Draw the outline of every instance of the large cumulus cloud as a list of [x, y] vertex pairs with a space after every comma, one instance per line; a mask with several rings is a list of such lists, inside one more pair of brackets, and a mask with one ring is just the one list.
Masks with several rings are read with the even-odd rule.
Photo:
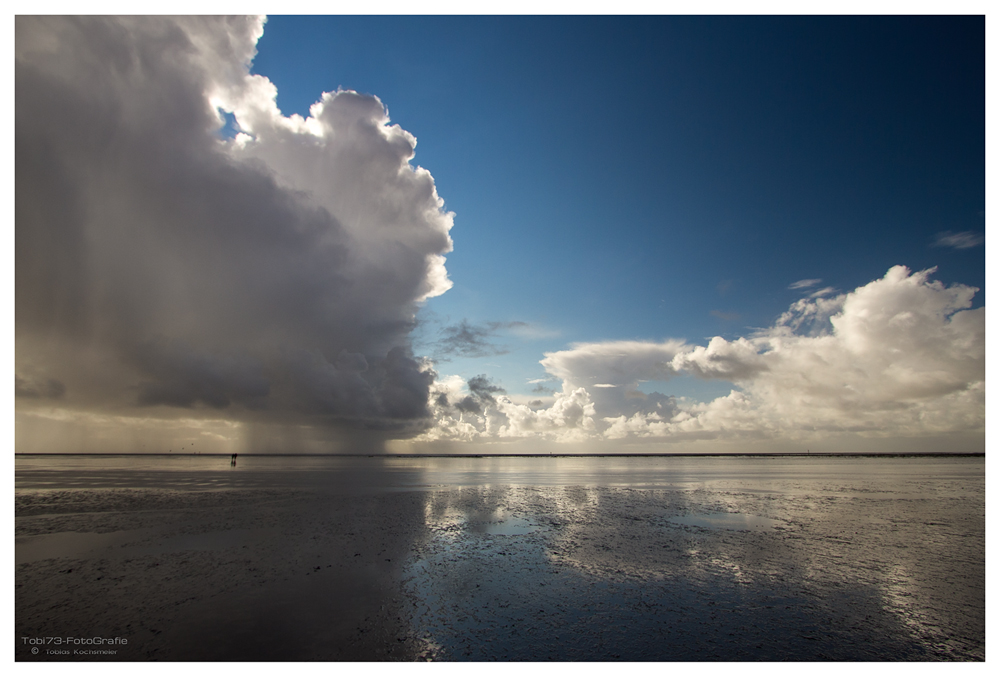
[[[57, 388], [25, 385], [59, 383], [59, 406], [92, 411], [205, 411], [236, 420], [252, 411], [254, 419], [387, 429], [419, 428], [426, 415], [432, 371], [408, 349], [417, 303], [449, 288], [443, 255], [451, 249], [452, 216], [444, 210], [430, 173], [412, 164], [416, 139], [391, 123], [380, 99], [345, 90], [323, 95], [307, 119], [281, 116], [271, 82], [248, 71], [265, 22], [258, 18], [108, 18], [20, 17], [16, 19], [16, 373], [20, 407], [51, 401]], [[233, 113], [242, 132], [233, 139], [220, 133], [226, 113]]]
[[[782, 316], [774, 327], [749, 341], [728, 342], [718, 338], [707, 346], [678, 356], [673, 365], [708, 377], [727, 378], [742, 386], [762, 417], [784, 428], [858, 430], [905, 433], [982, 427], [985, 368], [985, 308], [969, 309], [976, 289], [963, 285], [946, 286], [930, 279], [933, 269], [913, 273], [903, 266], [895, 266], [883, 278], [831, 299], [803, 299]], [[828, 317], [826, 329], [806, 335], [796, 333], [804, 318]]]
[[[838, 434], [855, 434], [869, 437], [914, 436], [960, 433], [982, 434], [985, 424], [985, 308], [971, 308], [976, 289], [962, 284], [947, 286], [931, 278], [934, 269], [915, 272], [897, 265], [880, 278], [843, 295], [811, 294], [793, 304], [770, 328], [732, 341], [717, 336], [701, 347], [674, 340], [661, 342], [621, 341], [581, 344], [545, 356], [541, 364], [564, 383], [550, 407], [529, 407], [503, 400], [480, 416], [437, 407], [437, 418], [448, 422], [425, 434], [425, 438], [453, 434], [456, 418], [467, 440], [533, 432], [555, 439], [613, 439], [690, 440], [713, 439], [815, 439]], [[638, 390], [642, 380], [667, 381], [680, 374], [733, 383], [731, 393], [708, 402], [692, 402]], [[586, 415], [560, 418], [559, 414], [575, 402]], [[452, 379], [447, 385], [459, 396], [462, 384]]]

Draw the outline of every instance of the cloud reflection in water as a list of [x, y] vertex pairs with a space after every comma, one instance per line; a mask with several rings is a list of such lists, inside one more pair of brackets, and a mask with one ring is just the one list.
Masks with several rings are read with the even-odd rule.
[[[913, 480], [882, 482], [869, 478], [835, 486], [821, 480], [789, 482], [787, 491], [756, 491], [734, 480], [700, 488], [638, 490], [619, 486], [484, 486], [429, 492], [425, 508], [426, 538], [416, 548], [406, 568], [404, 589], [415, 604], [413, 627], [439, 660], [854, 660], [983, 658], [983, 568], [960, 531], [977, 528], [968, 501], [912, 500]], [[907, 548], [917, 560], [938, 562], [930, 576], [896, 575], [910, 566]], [[950, 527], [930, 541], [920, 541], [930, 511]]]

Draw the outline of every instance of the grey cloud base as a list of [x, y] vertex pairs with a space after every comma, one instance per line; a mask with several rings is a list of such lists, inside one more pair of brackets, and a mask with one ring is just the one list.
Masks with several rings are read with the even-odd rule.
[[[16, 18], [16, 365], [20, 403], [40, 402], [56, 391], [21, 384], [60, 383], [60, 405], [79, 411], [124, 413], [155, 409], [166, 417], [204, 410], [236, 421], [252, 414], [274, 422], [402, 430], [423, 428], [433, 371], [410, 353], [408, 337], [419, 301], [449, 288], [442, 255], [451, 249], [450, 219], [427, 171], [410, 166], [416, 139], [389, 122], [380, 100], [346, 91], [326, 95], [309, 122], [283, 117], [275, 107], [273, 85], [248, 71], [264, 21], [253, 18]], [[254, 131], [229, 140], [220, 136], [220, 109], [234, 111], [241, 127]]]

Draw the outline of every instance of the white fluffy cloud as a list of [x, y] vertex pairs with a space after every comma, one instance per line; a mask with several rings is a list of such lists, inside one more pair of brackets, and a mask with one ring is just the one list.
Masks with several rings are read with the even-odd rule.
[[[551, 408], [531, 410], [527, 407], [497, 406], [496, 412], [507, 417], [518, 431], [539, 431], [555, 439], [556, 423], [563, 420], [575, 438], [734, 439], [802, 439], [834, 433], [856, 433], [872, 436], [906, 436], [958, 432], [982, 432], [985, 424], [985, 308], [970, 309], [976, 289], [960, 284], [949, 286], [930, 279], [934, 269], [915, 272], [896, 265], [883, 277], [846, 294], [827, 298], [810, 296], [795, 303], [769, 330], [731, 341], [716, 336], [705, 346], [689, 346], [679, 341], [582, 344], [546, 356], [542, 364], [565, 383]], [[680, 373], [734, 383], [731, 394], [702, 404], [679, 401], [665, 395], [641, 393], [637, 388], [640, 380], [666, 380]], [[574, 402], [590, 402], [585, 419], [558, 416]], [[490, 436], [486, 426], [477, 435]]]
[[574, 385], [587, 387], [598, 383], [625, 386], [633, 384], [639, 379], [667, 380], [677, 373], [671, 363], [676, 355], [686, 348], [685, 342], [672, 340], [661, 343], [653, 343], [637, 341], [618, 341], [599, 343], [576, 344], [571, 349], [547, 354], [541, 363], [547, 372]]
[[416, 439], [431, 442], [443, 440], [470, 441], [488, 439], [507, 440], [539, 437], [562, 442], [578, 441], [592, 437], [597, 431], [594, 405], [585, 387], [565, 389], [555, 397], [554, 403], [548, 408], [537, 407], [516, 403], [505, 395], [484, 397], [457, 376], [451, 376], [434, 383], [431, 401], [436, 424]]
[[634, 341], [618, 341], [575, 344], [570, 349], [546, 354], [541, 363], [548, 372], [563, 380], [563, 395], [583, 387], [592, 399], [599, 416], [608, 416], [610, 411], [617, 415], [632, 415], [642, 411], [663, 415], [670, 413], [676, 406], [672, 398], [658, 394], [649, 395], [639, 389], [639, 382], [649, 380], [666, 381], [678, 375], [672, 361], [689, 347], [682, 341], [669, 340], [661, 343]]
[[[236, 420], [249, 410], [257, 420], [404, 429], [425, 419], [432, 372], [410, 353], [408, 337], [419, 301], [443, 293], [450, 285], [444, 266], [452, 223], [428, 171], [411, 165], [416, 139], [390, 120], [380, 99], [347, 91], [323, 94], [308, 119], [282, 116], [275, 103], [276, 88], [265, 78], [248, 72], [265, 21], [258, 18], [17, 17], [16, 28], [16, 373], [23, 408], [54, 399], [41, 396], [59, 390], [59, 406], [94, 411], [190, 412], [207, 409]], [[224, 112], [232, 112], [243, 132], [232, 140], [220, 134]], [[58, 382], [57, 388], [21, 387]]]

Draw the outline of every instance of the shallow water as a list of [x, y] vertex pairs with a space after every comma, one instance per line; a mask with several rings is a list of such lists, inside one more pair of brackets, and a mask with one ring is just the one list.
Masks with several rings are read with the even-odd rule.
[[770, 530], [778, 526], [784, 526], [784, 522], [755, 515], [740, 513], [712, 513], [708, 514], [689, 515], [671, 518], [670, 523], [679, 526], [687, 526], [711, 529], [723, 529], [739, 531], [763, 531]]
[[[980, 481], [984, 476], [985, 463], [982, 457], [779, 457], [530, 457], [458, 458], [436, 457], [244, 456], [232, 467], [229, 456], [55, 455], [16, 456], [15, 489], [144, 487], [194, 489], [213, 489], [288, 486], [325, 486], [341, 489], [357, 484], [366, 489], [420, 489], [480, 486], [584, 486], [687, 489], [731, 486], [754, 492], [830, 494], [843, 495], [844, 490], [866, 495], [876, 490], [897, 499], [906, 487], [914, 490], [911, 497], [924, 496], [927, 491], [960, 490], [962, 480]], [[920, 482], [928, 477], [939, 481], [932, 486]]]
[[23, 536], [16, 539], [16, 564], [27, 563], [56, 558], [90, 559], [99, 558], [131, 558], [175, 552], [210, 550], [221, 550], [237, 546], [257, 544], [266, 530], [237, 529], [199, 534], [184, 534], [168, 538], [155, 538], [155, 545], [136, 545], [159, 535], [158, 529], [152, 528], [142, 529], [99, 533], [67, 531], [34, 536]]
[[232, 469], [228, 457], [16, 457], [17, 632], [130, 632], [135, 641], [120, 659], [327, 660], [983, 660], [985, 653], [985, 463], [982, 457], [363, 458], [241, 457]]

